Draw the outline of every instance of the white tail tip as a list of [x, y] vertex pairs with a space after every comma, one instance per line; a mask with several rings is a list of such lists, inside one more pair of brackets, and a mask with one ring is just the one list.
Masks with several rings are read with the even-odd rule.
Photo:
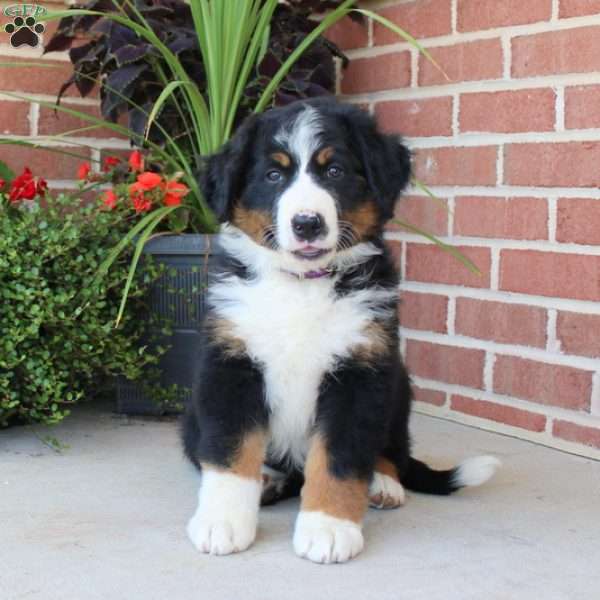
[[501, 461], [495, 457], [487, 455], [470, 458], [462, 462], [456, 469], [454, 480], [455, 484], [461, 487], [469, 487], [481, 485], [490, 479], [501, 465]]

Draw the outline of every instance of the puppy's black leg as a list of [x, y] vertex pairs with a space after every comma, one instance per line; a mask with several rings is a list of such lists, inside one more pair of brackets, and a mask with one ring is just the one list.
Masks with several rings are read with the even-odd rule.
[[184, 439], [188, 456], [201, 467], [203, 473], [197, 510], [188, 525], [188, 535], [199, 551], [214, 554], [225, 554], [245, 550], [255, 539], [262, 484], [261, 469], [265, 457], [267, 414], [265, 409], [262, 376], [249, 359], [244, 357], [231, 357], [218, 348], [211, 348], [204, 360], [198, 394], [184, 421]]
[[299, 555], [320, 563], [345, 562], [360, 552], [363, 546], [362, 521], [368, 502], [368, 490], [375, 464], [384, 444], [388, 404], [391, 391], [388, 369], [369, 368], [353, 361], [324, 380], [320, 393], [316, 423], [305, 466], [305, 484], [302, 490], [301, 510], [297, 519], [294, 537], [294, 548]]

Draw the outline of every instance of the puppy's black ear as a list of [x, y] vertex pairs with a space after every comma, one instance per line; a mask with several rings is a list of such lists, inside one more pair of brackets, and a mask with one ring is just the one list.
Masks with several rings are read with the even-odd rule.
[[411, 172], [411, 154], [399, 136], [384, 134], [378, 131], [375, 120], [365, 112], [354, 107], [348, 120], [353, 141], [356, 145], [369, 187], [382, 212], [382, 217], [386, 220], [393, 216], [395, 202], [410, 180]]
[[240, 196], [243, 191], [252, 143], [256, 129], [257, 115], [251, 115], [238, 129], [233, 138], [229, 141], [215, 154], [206, 159], [200, 177], [200, 185], [206, 201], [210, 208], [214, 211], [219, 222], [228, 221], [235, 202]]

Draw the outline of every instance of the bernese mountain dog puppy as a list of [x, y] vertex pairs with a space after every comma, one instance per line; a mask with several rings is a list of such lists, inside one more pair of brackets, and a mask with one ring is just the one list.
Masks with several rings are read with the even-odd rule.
[[186, 530], [199, 551], [219, 555], [246, 550], [255, 539], [260, 505], [301, 493], [301, 504], [292, 541], [297, 554], [319, 563], [345, 562], [363, 549], [362, 519], [369, 504], [377, 508], [396, 508], [404, 502], [404, 488], [432, 494], [448, 494], [462, 487], [481, 484], [492, 475], [499, 461], [489, 456], [471, 458], [452, 470], [436, 471], [410, 456], [408, 422], [411, 399], [410, 379], [399, 355], [398, 316], [398, 275], [383, 241], [383, 224], [392, 217], [396, 199], [408, 183], [411, 171], [410, 153], [398, 137], [380, 133], [372, 117], [355, 106], [324, 98], [298, 102], [250, 117], [218, 154], [208, 159], [201, 183], [205, 198], [223, 223], [221, 242], [225, 261], [208, 291], [209, 307], [205, 324], [206, 342], [198, 369], [198, 386], [183, 416], [182, 432], [186, 456], [203, 471], [198, 507]]

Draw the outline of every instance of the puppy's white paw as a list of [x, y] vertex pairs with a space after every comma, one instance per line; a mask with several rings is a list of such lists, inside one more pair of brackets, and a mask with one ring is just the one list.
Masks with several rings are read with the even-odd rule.
[[399, 507], [405, 503], [405, 492], [403, 486], [395, 479], [382, 473], [375, 472], [369, 488], [369, 503], [371, 507], [382, 509], [390, 509]]
[[199, 510], [189, 522], [187, 528], [188, 537], [199, 551], [215, 555], [225, 555], [246, 550], [252, 543], [256, 536], [256, 520], [248, 516], [238, 515], [229, 515], [225, 518], [220, 515], [210, 516], [199, 514]]
[[259, 481], [241, 477], [231, 473], [205, 469], [202, 476], [202, 482], [199, 493], [198, 509], [188, 523], [187, 530], [188, 537], [199, 551], [215, 555], [225, 555], [246, 550], [252, 543], [256, 536], [261, 485]]
[[300, 511], [296, 523], [293, 542], [295, 551], [298, 555], [317, 563], [346, 562], [361, 552], [364, 545], [363, 537], [360, 525], [351, 521], [330, 516], [320, 512], [312, 512]]

